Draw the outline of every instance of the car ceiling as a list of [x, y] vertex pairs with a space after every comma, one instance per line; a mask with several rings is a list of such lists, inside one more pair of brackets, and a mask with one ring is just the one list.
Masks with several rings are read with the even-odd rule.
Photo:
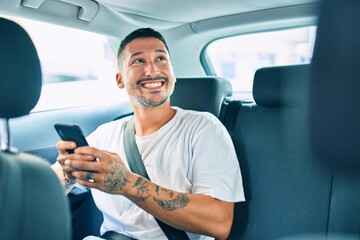
[[133, 15], [135, 17], [140, 17], [169, 22], [180, 24], [189, 23], [197, 21], [230, 15], [267, 9], [283, 7], [287, 6], [304, 4], [314, 2], [314, 0], [235, 0], [198, 0], [194, 1], [192, 0], [163, 0], [159, 1], [143, 0], [134, 1], [128, 0], [129, 1], [107, 0], [99, 0], [98, 2], [116, 11], [121, 14]]
[[[319, 0], [180, 0], [63, 0], [0, 0], [0, 15], [13, 16], [18, 16], [76, 28], [107, 35], [115, 52], [120, 40], [131, 31], [140, 27], [151, 27], [160, 31], [167, 38], [170, 49], [175, 49], [172, 53], [175, 70], [183, 76], [192, 75], [204, 75], [205, 73], [199, 59], [202, 49], [210, 42], [215, 39], [227, 36], [310, 25], [316, 24], [318, 12]], [[190, 53], [180, 49], [189, 49]]]
[[[110, 33], [115, 32], [119, 25], [127, 30], [143, 26], [153, 27], [160, 30], [170, 30], [182, 26], [192, 24], [196, 24], [216, 18], [219, 19], [230, 16], [247, 14], [272, 9], [281, 9], [293, 6], [300, 6], [318, 2], [318, 0], [228, 0], [180, 0], [121, 0], [56, 0], [0, 0], [0, 13], [23, 16], [47, 21], [79, 28], [86, 28], [96, 32]], [[79, 20], [79, 16], [82, 12], [91, 16], [86, 20]]]

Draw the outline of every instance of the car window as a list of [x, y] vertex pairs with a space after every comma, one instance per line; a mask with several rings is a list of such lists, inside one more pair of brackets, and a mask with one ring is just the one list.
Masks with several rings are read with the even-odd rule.
[[42, 68], [43, 84], [41, 96], [39, 101], [33, 112], [72, 107], [105, 103], [116, 100], [127, 99], [125, 91], [121, 91], [117, 88], [115, 79], [116, 69], [116, 58], [113, 50], [111, 49], [106, 37], [102, 35], [51, 24], [24, 19], [16, 18], [10, 18], [23, 26], [32, 38], [38, 52]]
[[257, 69], [264, 67], [299, 64], [310, 63], [312, 54], [316, 31], [316, 26], [276, 31], [250, 34], [225, 38], [214, 41], [207, 46], [203, 53], [203, 64], [208, 75], [216, 75], [228, 79], [232, 84], [234, 95], [241, 99], [252, 99], [252, 86], [254, 74]]

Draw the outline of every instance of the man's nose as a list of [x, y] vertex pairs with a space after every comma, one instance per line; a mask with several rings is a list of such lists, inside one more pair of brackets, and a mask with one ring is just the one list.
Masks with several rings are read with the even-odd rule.
[[153, 77], [157, 76], [158, 74], [158, 70], [155, 64], [153, 63], [148, 63], [147, 65], [146, 63], [145, 72], [146, 76]]

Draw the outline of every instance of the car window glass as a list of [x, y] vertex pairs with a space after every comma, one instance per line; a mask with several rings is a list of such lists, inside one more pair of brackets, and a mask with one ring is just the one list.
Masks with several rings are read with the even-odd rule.
[[250, 34], [220, 39], [213, 42], [208, 45], [204, 52], [203, 59], [205, 60], [206, 70], [209, 75], [216, 75], [228, 79], [232, 84], [234, 95], [239, 98], [244, 99], [252, 98], [252, 86], [254, 74], [257, 69], [264, 67], [299, 64], [309, 63], [311, 60], [316, 31], [316, 27], [302, 27], [304, 28], [291, 29], [278, 31]]
[[39, 101], [33, 112], [87, 105], [99, 104], [109, 102], [116, 100], [127, 99], [125, 91], [121, 91], [117, 88], [115, 79], [116, 69], [116, 58], [114, 53], [111, 49], [105, 36], [75, 29], [25, 19], [11, 18], [24, 27], [31, 37], [37, 49], [42, 68], [43, 82], [43, 86], [41, 96]]

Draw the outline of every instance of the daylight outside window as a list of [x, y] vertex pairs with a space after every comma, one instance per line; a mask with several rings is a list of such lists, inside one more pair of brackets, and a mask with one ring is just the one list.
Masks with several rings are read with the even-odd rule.
[[310, 63], [315, 39], [316, 27], [302, 27], [304, 28], [291, 29], [272, 32], [257, 33], [244, 35], [217, 40], [209, 44], [205, 52], [208, 66], [209, 66], [208, 74], [223, 77], [231, 81], [235, 97], [243, 99], [252, 98], [252, 87], [255, 70], [264, 67]]
[[35, 21], [15, 18], [14, 20], [23, 26], [32, 38], [38, 52], [42, 68], [43, 84], [42, 92], [39, 102], [32, 112], [45, 111], [55, 109], [88, 105], [105, 103], [111, 101], [121, 101], [127, 98], [126, 93], [117, 88], [115, 79], [116, 69], [116, 58], [114, 53], [110, 48], [107, 40], [105, 36], [88, 32], [60, 26]]

